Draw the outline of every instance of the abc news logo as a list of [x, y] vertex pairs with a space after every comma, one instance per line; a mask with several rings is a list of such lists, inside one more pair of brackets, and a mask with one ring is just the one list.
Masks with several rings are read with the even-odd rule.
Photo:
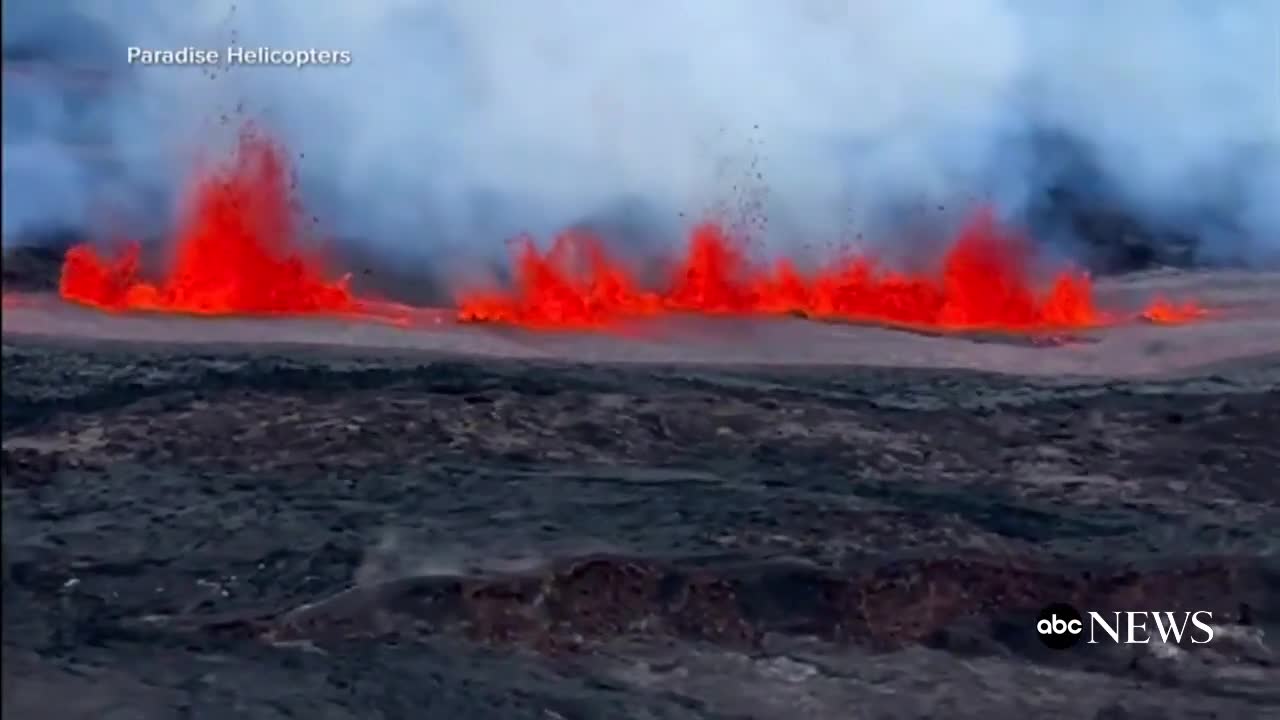
[[1046, 646], [1053, 649], [1069, 649], [1085, 638], [1087, 644], [1147, 644], [1156, 639], [1166, 643], [1182, 643], [1184, 639], [1193, 644], [1206, 644], [1213, 640], [1212, 613], [1208, 611], [1180, 612], [1156, 611], [1119, 611], [1107, 613], [1089, 612], [1084, 616], [1073, 606], [1063, 603], [1054, 603], [1040, 610], [1035, 626], [1037, 634]]

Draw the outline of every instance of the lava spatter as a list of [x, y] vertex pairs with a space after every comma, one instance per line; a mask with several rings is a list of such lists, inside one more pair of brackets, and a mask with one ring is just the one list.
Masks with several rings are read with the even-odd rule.
[[587, 329], [607, 324], [620, 318], [654, 314], [663, 310], [661, 298], [654, 293], [642, 291], [628, 270], [609, 257], [600, 241], [593, 235], [583, 232], [570, 232], [558, 236], [547, 253], [541, 254], [531, 238], [521, 238], [515, 243], [513, 288], [509, 291], [498, 290], [469, 293], [460, 305], [459, 318], [465, 322], [486, 322], [510, 324], [534, 328]]
[[560, 236], [549, 252], [541, 255], [528, 239], [520, 244], [515, 261], [516, 280], [507, 291], [463, 294], [459, 317], [465, 321], [499, 322], [546, 329], [598, 326], [636, 316], [667, 312], [750, 315], [794, 314], [811, 318], [951, 330], [983, 329], [1029, 331], [1089, 328], [1108, 323], [1111, 317], [1096, 306], [1089, 276], [1070, 269], [1061, 271], [1041, 291], [1033, 284], [1030, 246], [1024, 239], [999, 227], [989, 212], [980, 212], [955, 236], [937, 272], [909, 274], [886, 269], [869, 256], [846, 258], [807, 274], [785, 259], [771, 266], [754, 265], [744, 248], [716, 223], [701, 224], [690, 232], [684, 252], [658, 291], [642, 290], [634, 272], [608, 255], [597, 238], [579, 233]]
[[[459, 300], [457, 319], [553, 330], [599, 329], [629, 319], [672, 313], [715, 315], [795, 315], [816, 319], [949, 331], [978, 330], [1033, 332], [1092, 328], [1126, 319], [1098, 308], [1089, 276], [1064, 268], [1044, 284], [1034, 282], [1032, 244], [999, 225], [990, 212], [978, 212], [953, 239], [934, 271], [909, 273], [890, 269], [873, 256], [843, 257], [808, 272], [786, 259], [766, 265], [753, 261], [743, 244], [716, 222], [695, 226], [660, 283], [645, 285], [636, 271], [609, 254], [602, 240], [581, 230], [562, 234], [545, 253], [527, 237], [516, 243], [513, 284], [493, 290], [464, 292]], [[248, 314], [337, 314], [413, 327], [416, 309], [355, 296], [345, 276], [333, 276], [303, 239], [291, 195], [289, 167], [280, 148], [261, 133], [244, 131], [231, 162], [219, 171], [198, 174], [161, 271], [153, 277], [144, 272], [140, 245], [132, 242], [110, 257], [85, 244], [70, 249], [65, 258], [58, 290], [66, 300], [110, 311], [152, 311], [215, 315]], [[1189, 322], [1205, 315], [1197, 306], [1157, 300], [1137, 317], [1161, 324]]]
[[188, 206], [171, 245], [167, 265], [157, 280], [144, 279], [141, 269], [139, 244], [131, 242], [113, 257], [104, 257], [89, 245], [76, 246], [67, 253], [60, 278], [60, 295], [68, 300], [110, 311], [139, 310], [189, 313], [205, 315], [250, 314], [347, 313], [361, 309], [345, 277], [327, 278], [320, 261], [303, 246], [291, 197], [289, 167], [279, 147], [257, 132], [242, 132], [233, 160], [224, 170], [196, 177]]

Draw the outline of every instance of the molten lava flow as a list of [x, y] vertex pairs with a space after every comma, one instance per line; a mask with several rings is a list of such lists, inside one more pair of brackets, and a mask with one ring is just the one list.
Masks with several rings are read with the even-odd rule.
[[131, 243], [114, 258], [104, 258], [88, 245], [73, 247], [65, 257], [59, 287], [62, 298], [103, 309], [169, 311], [213, 315], [240, 313], [346, 313], [360, 309], [345, 279], [325, 279], [318, 261], [299, 249], [295, 213], [291, 203], [288, 165], [276, 146], [257, 134], [243, 133], [232, 165], [223, 173], [197, 179], [189, 209], [181, 224], [168, 267], [159, 280], [152, 282], [141, 278], [139, 245]]
[[[656, 289], [645, 288], [631, 270], [610, 256], [595, 237], [580, 232], [563, 234], [544, 255], [527, 238], [517, 245], [514, 284], [510, 288], [464, 294], [458, 313], [460, 320], [553, 329], [595, 328], [625, 319], [674, 312], [746, 315], [791, 314], [814, 318], [948, 330], [983, 329], [1030, 331], [1088, 328], [1114, 321], [1095, 305], [1089, 277], [1073, 271], [1062, 271], [1043, 288], [1032, 282], [1030, 249], [1022, 239], [999, 228], [990, 213], [980, 213], [960, 232], [935, 272], [907, 273], [886, 270], [870, 257], [843, 258], [809, 273], [784, 260], [768, 267], [753, 263], [742, 246], [717, 224], [702, 224], [691, 231], [686, 250]], [[302, 250], [291, 198], [288, 167], [277, 147], [258, 134], [243, 133], [232, 164], [224, 172], [198, 177], [165, 268], [158, 278], [145, 278], [138, 244], [131, 244], [111, 258], [84, 244], [66, 253], [59, 291], [68, 300], [108, 310], [172, 311], [210, 315], [230, 314], [341, 313], [408, 327], [439, 324], [440, 317], [415, 308], [354, 297], [346, 279], [326, 277], [317, 259]], [[1204, 314], [1198, 308], [1157, 301], [1141, 315], [1152, 322], [1182, 322]]]
[[1158, 295], [1140, 315], [1144, 319], [1152, 323], [1165, 325], [1182, 324], [1207, 316], [1208, 311], [1193, 302], [1187, 302], [1180, 304], [1176, 304]]
[[506, 323], [530, 327], [570, 329], [596, 327], [621, 317], [650, 314], [661, 309], [660, 299], [655, 294], [638, 291], [629, 273], [610, 259], [597, 239], [585, 233], [567, 233], [557, 238], [549, 252], [543, 257], [529, 238], [519, 239], [515, 253], [515, 292], [481, 292], [470, 295], [460, 308], [459, 316], [462, 321]]
[[627, 269], [610, 258], [596, 239], [579, 233], [560, 236], [549, 253], [541, 255], [529, 240], [521, 243], [516, 257], [514, 286], [506, 292], [467, 293], [461, 300], [461, 320], [499, 322], [539, 328], [571, 328], [597, 326], [625, 318], [668, 311], [714, 314], [797, 314], [815, 318], [952, 330], [993, 329], [1024, 331], [1093, 327], [1109, 321], [1094, 304], [1089, 277], [1070, 271], [1059, 273], [1044, 292], [1037, 292], [1030, 281], [1030, 256], [1026, 242], [1001, 230], [990, 215], [984, 212], [971, 221], [954, 240], [938, 273], [906, 274], [882, 270], [871, 258], [849, 258], [807, 275], [785, 260], [768, 269], [753, 265], [741, 247], [717, 224], [704, 224], [692, 230], [684, 256], [675, 266], [661, 292], [643, 291]]

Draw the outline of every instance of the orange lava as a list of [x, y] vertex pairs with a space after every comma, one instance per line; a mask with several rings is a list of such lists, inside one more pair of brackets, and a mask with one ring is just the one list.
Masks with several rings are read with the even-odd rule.
[[159, 280], [144, 280], [140, 268], [140, 247], [133, 242], [112, 258], [103, 257], [89, 245], [75, 246], [65, 256], [59, 287], [62, 298], [110, 311], [137, 310], [177, 312], [207, 315], [242, 314], [350, 313], [361, 309], [344, 278], [326, 278], [318, 259], [303, 250], [299, 241], [297, 218], [290, 196], [289, 165], [278, 147], [254, 132], [244, 132], [232, 162], [224, 171], [199, 178], [172, 248], [173, 254]]
[[1060, 271], [1043, 289], [1033, 288], [1029, 245], [1021, 238], [1000, 228], [989, 213], [979, 213], [956, 237], [935, 273], [909, 274], [889, 271], [867, 257], [847, 258], [806, 274], [785, 260], [770, 267], [752, 264], [744, 250], [717, 224], [703, 224], [692, 231], [683, 257], [675, 266], [660, 291], [642, 290], [630, 271], [609, 257], [596, 237], [579, 233], [561, 235], [547, 254], [540, 254], [530, 241], [521, 242], [515, 258], [515, 284], [505, 291], [464, 293], [460, 303], [460, 320], [472, 322], [497, 322], [544, 329], [599, 327], [622, 319], [665, 312], [754, 315], [796, 314], [812, 318], [950, 330], [1040, 331], [1097, 327], [1113, 320], [1095, 305], [1090, 278], [1073, 270]]
[[1152, 323], [1166, 325], [1182, 324], [1202, 318], [1209, 314], [1207, 310], [1192, 302], [1185, 302], [1181, 304], [1176, 304], [1158, 295], [1140, 314], [1141, 318]]
[[[517, 246], [513, 286], [492, 291], [463, 293], [456, 316], [460, 321], [501, 323], [540, 329], [598, 329], [626, 319], [676, 312], [721, 315], [798, 315], [811, 318], [943, 330], [1053, 331], [1098, 327], [1121, 318], [1097, 307], [1088, 275], [1065, 268], [1042, 284], [1033, 281], [1031, 248], [1024, 239], [1000, 227], [988, 211], [977, 214], [957, 236], [934, 272], [904, 273], [885, 268], [872, 257], [844, 257], [814, 271], [803, 271], [787, 260], [764, 266], [752, 261], [742, 244], [713, 222], [695, 227], [683, 253], [656, 287], [645, 287], [632, 270], [609, 255], [598, 238], [579, 232], [563, 234], [545, 254], [527, 239]], [[346, 278], [327, 275], [318, 257], [305, 249], [292, 200], [289, 167], [278, 146], [251, 130], [242, 134], [232, 162], [219, 172], [199, 175], [160, 276], [146, 278], [136, 242], [107, 258], [88, 245], [75, 246], [65, 256], [59, 289], [66, 300], [110, 311], [154, 311], [214, 315], [239, 314], [341, 314], [413, 328], [442, 323], [441, 317], [426, 310], [354, 296]], [[1157, 300], [1139, 317], [1163, 324], [1186, 322], [1205, 315], [1198, 307]]]

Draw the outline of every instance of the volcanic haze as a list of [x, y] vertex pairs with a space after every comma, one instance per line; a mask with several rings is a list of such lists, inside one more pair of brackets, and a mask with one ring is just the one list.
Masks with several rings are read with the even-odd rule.
[[[504, 241], [523, 231], [542, 237], [582, 223], [607, 228], [633, 250], [679, 236], [680, 215], [737, 214], [772, 250], [797, 255], [804, 244], [850, 239], [902, 254], [919, 234], [955, 230], [971, 207], [989, 204], [1002, 219], [1029, 222], [1036, 236], [1071, 254], [1081, 228], [1057, 214], [1041, 212], [1046, 190], [1065, 187], [1088, 202], [1120, 207], [1143, 223], [1202, 238], [1201, 254], [1261, 261], [1274, 253], [1280, 233], [1279, 5], [1265, 0], [1201, 3], [1137, 0], [1128, 3], [886, 0], [761, 2], [747, 12], [734, 0], [626, 2], [375, 1], [353, 4], [138, 1], [124, 14], [99, 3], [14, 0], [4, 6], [4, 242], [7, 247], [55, 229], [89, 235], [163, 236], [171, 229], [180, 182], [193, 156], [219, 151], [233, 131], [219, 119], [241, 108], [268, 123], [294, 152], [307, 203], [332, 234], [360, 241], [365, 251], [450, 274], [505, 255]], [[202, 74], [198, 68], [128, 67], [124, 47], [230, 46], [351, 50], [353, 61], [346, 67], [237, 67]]]

